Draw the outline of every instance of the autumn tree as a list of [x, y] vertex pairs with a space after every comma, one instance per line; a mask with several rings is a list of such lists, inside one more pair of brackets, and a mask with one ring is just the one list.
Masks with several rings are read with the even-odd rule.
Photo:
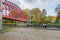
[[55, 21], [59, 22], [60, 18], [60, 3], [55, 9], [55, 10], [57, 13], [57, 20]]
[[31, 10], [27, 9], [24, 9], [23, 11], [24, 13], [28, 18], [29, 21], [29, 11]]
[[47, 15], [46, 9], [43, 9], [42, 12], [42, 19], [44, 24], [46, 22], [44, 21], [46, 18], [46, 13]]
[[24, 9], [23, 11], [27, 17], [28, 15], [29, 17], [29, 9]]
[[41, 10], [40, 12], [39, 8], [34, 8], [33, 11], [34, 11], [32, 17], [32, 22], [34, 22], [38, 24], [42, 22], [41, 17]]
[[45, 17], [44, 21], [46, 24], [51, 23], [51, 16], [46, 16], [46, 19]]

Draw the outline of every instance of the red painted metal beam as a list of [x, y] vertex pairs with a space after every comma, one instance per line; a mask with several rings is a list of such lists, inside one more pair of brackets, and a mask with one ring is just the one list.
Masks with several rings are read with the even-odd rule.
[[27, 17], [28, 16], [24, 15], [24, 13], [21, 8], [14, 4], [8, 1], [4, 2], [3, 1], [3, 5], [5, 5], [9, 7], [9, 10], [14, 10], [18, 13], [16, 13], [17, 15], [18, 16], [14, 17], [13, 16], [9, 14], [8, 16], [6, 15], [3, 16], [3, 17], [16, 20], [23, 21], [27, 21]]

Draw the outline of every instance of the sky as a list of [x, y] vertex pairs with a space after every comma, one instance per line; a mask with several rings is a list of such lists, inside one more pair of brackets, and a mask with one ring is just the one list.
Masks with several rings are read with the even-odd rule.
[[60, 0], [8, 0], [14, 3], [20, 7], [22, 9], [26, 9], [26, 8], [30, 9], [34, 8], [38, 8], [42, 11], [44, 9], [46, 9], [47, 13], [47, 15], [49, 15], [54, 16], [52, 15], [56, 16], [57, 15], [55, 11], [55, 8], [58, 7], [56, 6], [60, 4]]

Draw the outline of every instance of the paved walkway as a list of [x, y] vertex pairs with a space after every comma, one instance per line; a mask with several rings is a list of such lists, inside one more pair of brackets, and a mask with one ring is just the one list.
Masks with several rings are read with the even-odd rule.
[[22, 27], [18, 28], [11, 28], [11, 31], [1, 34], [0, 35], [0, 40], [60, 40], [60, 31], [48, 30], [44, 30], [36, 28], [28, 27]]

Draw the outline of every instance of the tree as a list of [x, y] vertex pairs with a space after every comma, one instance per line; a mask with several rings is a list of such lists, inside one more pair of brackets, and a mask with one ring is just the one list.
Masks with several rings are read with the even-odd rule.
[[60, 3], [55, 9], [55, 10], [57, 13], [57, 18], [56, 22], [60, 22], [58, 21], [60, 18]]
[[8, 14], [16, 18], [20, 16], [20, 15], [17, 14], [18, 11], [14, 10], [10, 10], [10, 14]]
[[55, 10], [57, 13], [60, 9], [60, 3], [55, 9]]
[[47, 11], [46, 13], [46, 9], [43, 9], [42, 12], [42, 19], [44, 24], [45, 22], [44, 21], [46, 17]]
[[51, 16], [46, 16], [44, 20], [44, 22], [48, 24], [49, 23], [51, 23]]
[[38, 24], [41, 23], [41, 10], [40, 12], [39, 8], [34, 8], [33, 11], [34, 11], [32, 17], [32, 22], [34, 22]]
[[43, 9], [42, 11], [42, 15], [45, 16], [46, 16], [47, 12], [46, 13], [46, 9]]
[[24, 9], [23, 11], [27, 17], [28, 15], [29, 17], [29, 9]]
[[23, 11], [24, 13], [28, 18], [29, 21], [29, 11], [31, 10], [27, 9], [24, 9]]
[[51, 17], [51, 22], [54, 23], [56, 22], [57, 16], [51, 16], [50, 19]]

